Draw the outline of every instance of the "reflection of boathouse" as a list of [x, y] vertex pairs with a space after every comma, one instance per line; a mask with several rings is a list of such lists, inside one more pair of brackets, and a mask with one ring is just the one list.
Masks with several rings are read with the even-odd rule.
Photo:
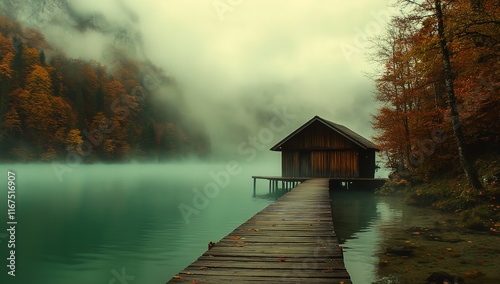
[[270, 150], [282, 152], [282, 177], [313, 177], [336, 178], [373, 178], [375, 170], [375, 153], [377, 149], [375, 144], [364, 138], [346, 127], [315, 116], [310, 120], [274, 146]]
[[334, 212], [333, 217], [337, 238], [340, 243], [344, 243], [345, 240], [354, 237], [359, 232], [370, 226], [375, 219], [379, 216], [377, 212], [377, 200], [371, 191], [338, 191], [330, 192], [331, 196], [332, 210]]

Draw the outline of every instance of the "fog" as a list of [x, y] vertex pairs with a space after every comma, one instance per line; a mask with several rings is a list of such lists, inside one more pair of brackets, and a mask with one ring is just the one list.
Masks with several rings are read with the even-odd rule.
[[[131, 55], [142, 60], [150, 60], [176, 79], [183, 93], [186, 107], [181, 109], [183, 116], [202, 124], [210, 138], [214, 156], [225, 159], [239, 152], [237, 148], [269, 126], [269, 120], [276, 116], [276, 112], [287, 112], [294, 118], [283, 124], [286, 128], [261, 141], [266, 150], [259, 156], [274, 157], [269, 148], [315, 115], [344, 125], [370, 139], [374, 133], [371, 126], [371, 117], [376, 111], [376, 104], [373, 98], [374, 83], [365, 75], [375, 68], [367, 59], [369, 38], [381, 33], [390, 15], [388, 0], [354, 1], [301, 1], [279, 0], [273, 1], [215, 0], [148, 0], [144, 1], [122, 0], [109, 1], [95, 0], [53, 1], [57, 3], [66, 3], [77, 17], [101, 16], [92, 18], [100, 29], [81, 31], [76, 28], [70, 17], [41, 17], [37, 24], [42, 28], [48, 42], [65, 51], [69, 56], [106, 61], [110, 45], [126, 48]], [[32, 16], [24, 18], [28, 23]]]

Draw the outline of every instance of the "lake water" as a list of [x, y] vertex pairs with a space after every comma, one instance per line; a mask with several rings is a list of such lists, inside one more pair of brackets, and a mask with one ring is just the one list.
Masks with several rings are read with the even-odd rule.
[[[338, 238], [344, 249], [344, 258], [346, 266], [354, 283], [399, 284], [423, 284], [432, 272], [445, 272], [463, 278], [466, 283], [496, 284], [500, 282], [500, 237], [487, 233], [464, 230], [456, 217], [433, 210], [406, 205], [400, 197], [375, 196], [372, 192], [336, 192], [331, 192], [335, 230]], [[388, 248], [400, 248], [409, 246], [414, 252], [408, 257], [386, 253]]]
[[[267, 182], [258, 182], [257, 198], [252, 196], [252, 174], [279, 175], [279, 168], [263, 165], [248, 167], [244, 165], [222, 163], [218, 164], [195, 164], [161, 165], [157, 164], [113, 165], [79, 165], [60, 180], [51, 165], [0, 165], [0, 243], [1, 267], [0, 283], [35, 283], [39, 284], [86, 283], [118, 284], [127, 283], [164, 283], [207, 250], [208, 241], [217, 241], [253, 215], [274, 201], [276, 196], [267, 196]], [[354, 283], [413, 283], [409, 282], [395, 282], [407, 265], [399, 259], [389, 259], [389, 265], [381, 269], [378, 265], [386, 246], [396, 242], [409, 241], [420, 245], [418, 237], [400, 229], [410, 224], [408, 220], [413, 220], [416, 226], [434, 226], [434, 213], [423, 210], [406, 213], [408, 209], [397, 200], [354, 192], [335, 192], [334, 211], [336, 231], [345, 248], [345, 261]], [[16, 175], [16, 255], [16, 277], [7, 276], [8, 239], [7, 231], [7, 172], [10, 168]], [[470, 255], [464, 269], [454, 267], [450, 272], [476, 269], [493, 279], [498, 276], [490, 266], [495, 264], [494, 255]], [[495, 236], [461, 236], [469, 247], [485, 242], [494, 248]], [[445, 258], [442, 262], [451, 265]], [[426, 266], [435, 264], [427, 261]], [[404, 214], [414, 214], [411, 218]]]

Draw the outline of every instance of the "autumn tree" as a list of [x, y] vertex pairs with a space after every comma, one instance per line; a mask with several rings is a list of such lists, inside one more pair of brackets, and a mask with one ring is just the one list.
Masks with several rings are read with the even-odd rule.
[[462, 106], [460, 115], [464, 126], [473, 124], [477, 127], [464, 128], [464, 135], [467, 140], [474, 141], [475, 148], [490, 150], [491, 146], [498, 142], [500, 135], [500, 128], [491, 126], [497, 124], [498, 118], [492, 114], [500, 112], [500, 106], [497, 101], [500, 93], [500, 75], [498, 71], [498, 47], [500, 43], [500, 10], [498, 1], [460, 1], [447, 6], [447, 25], [455, 32], [449, 34], [448, 38], [453, 35], [450, 46], [453, 48], [451, 58], [454, 70], [454, 86], [457, 97]]
[[12, 39], [9, 37], [5, 37], [0, 33], [0, 117], [7, 111], [8, 100], [7, 102], [7, 95], [10, 91], [10, 87], [13, 76], [12, 64], [14, 56], [14, 48], [12, 44]]
[[[407, 55], [411, 46], [409, 42], [410, 36], [410, 31], [404, 29], [409, 27], [400, 25], [405, 22], [399, 19], [393, 19], [387, 32], [387, 36], [384, 40], [379, 42], [377, 57], [382, 61], [385, 67], [383, 73], [376, 81], [377, 92], [376, 99], [383, 104], [379, 114], [374, 116], [374, 125], [375, 129], [385, 130], [376, 140], [385, 152], [391, 167], [400, 169], [400, 171], [409, 169], [411, 157], [411, 143], [410, 118], [409, 114], [413, 106], [410, 93], [410, 89], [411, 85], [407, 81], [409, 78], [405, 75], [413, 72], [407, 64]], [[400, 137], [400, 139], [391, 139], [388, 137]]]
[[17, 139], [18, 141], [23, 131], [22, 128], [22, 124], [18, 113], [16, 109], [12, 108], [3, 115], [3, 119], [0, 123], [0, 143], [1, 149], [10, 149], [16, 142]]
[[15, 53], [12, 64], [12, 67], [15, 73], [14, 82], [16, 87], [20, 87], [24, 88], [27, 77], [33, 70], [35, 66], [40, 66], [40, 58], [38, 50], [35, 48], [27, 46], [23, 41], [23, 40], [17, 37], [13, 37], [13, 44], [15, 49]]
[[23, 127], [26, 131], [25, 135], [34, 143], [41, 152], [46, 151], [42, 158], [49, 160], [55, 158], [58, 152], [63, 146], [67, 128], [72, 126], [75, 120], [73, 112], [70, 106], [60, 97], [56, 97], [51, 94], [51, 83], [49, 74], [45, 68], [41, 66], [35, 66], [33, 70], [26, 80], [26, 90], [21, 90], [14, 95], [13, 104], [12, 106], [19, 110], [23, 123]]
[[39, 65], [35, 65], [32, 72], [29, 75], [26, 80], [27, 81], [26, 88], [27, 91], [33, 94], [38, 94], [40, 93], [48, 95], [52, 95], [52, 83], [49, 74], [45, 68]]
[[[391, 167], [399, 169], [412, 169], [413, 173], [431, 172], [452, 167], [456, 156], [456, 164], [460, 164], [471, 186], [476, 189], [481, 187], [473, 166], [473, 155], [467, 152], [467, 147], [474, 145], [476, 149], [483, 149], [487, 140], [491, 145], [498, 135], [498, 130], [489, 126], [498, 118], [492, 113], [498, 113], [498, 71], [497, 66], [498, 58], [499, 12], [499, 3], [495, 1], [450, 1], [430, 0], [420, 1], [400, 0], [405, 14], [394, 19], [390, 27], [384, 44], [380, 44], [378, 57], [384, 65], [384, 71], [377, 78], [377, 100], [383, 104], [380, 113], [374, 117], [374, 126], [378, 131], [377, 142], [387, 151]], [[448, 137], [454, 137], [454, 144], [449, 141]]]
[[21, 119], [20, 121], [19, 115], [16, 109], [12, 107], [5, 115], [2, 123], [2, 127], [7, 130], [8, 135], [9, 134], [13, 132], [17, 132], [21, 133], [22, 132], [22, 128]]
[[79, 153], [81, 153], [82, 149], [81, 149], [83, 142], [82, 136], [80, 130], [78, 129], [71, 129], [68, 133], [64, 142], [65, 142], [66, 147], [65, 149], [70, 152]]
[[448, 41], [445, 35], [444, 18], [441, 4], [441, 0], [434, 0], [435, 15], [437, 22], [437, 29], [439, 40], [439, 44], [441, 52], [443, 67], [445, 88], [449, 103], [452, 126], [458, 149], [459, 160], [469, 183], [474, 189], [481, 189], [482, 185], [479, 180], [477, 172], [473, 166], [473, 162], [467, 151], [465, 138], [463, 133], [461, 120], [459, 114], [458, 107], [453, 80], [453, 75], [450, 58], [450, 52], [448, 46]]

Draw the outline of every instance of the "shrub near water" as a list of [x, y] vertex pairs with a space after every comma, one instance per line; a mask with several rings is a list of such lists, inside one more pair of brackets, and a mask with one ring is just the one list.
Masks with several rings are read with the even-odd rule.
[[420, 206], [431, 206], [440, 209], [445, 209], [442, 203], [452, 199], [456, 196], [458, 191], [455, 184], [450, 181], [446, 181], [437, 180], [427, 183], [421, 184], [408, 189], [407, 192], [408, 194], [405, 201], [410, 204]]
[[406, 201], [407, 203], [419, 206], [429, 206], [441, 210], [450, 212], [459, 213], [460, 219], [464, 227], [476, 230], [489, 230], [495, 233], [500, 221], [500, 212], [499, 214], [500, 205], [497, 198], [500, 192], [498, 185], [494, 184], [488, 185], [481, 191], [477, 192], [469, 188], [464, 178], [459, 178], [454, 180], [433, 180], [427, 184], [423, 184], [412, 188], [408, 188], [405, 190], [407, 194]]
[[425, 180], [416, 180], [410, 176], [410, 181], [394, 173], [388, 182], [376, 192], [380, 195], [403, 195], [407, 203], [412, 205], [429, 207], [448, 212], [452, 212], [458, 216], [461, 223], [465, 228], [476, 230], [490, 230], [493, 234], [500, 230], [500, 187], [497, 179], [487, 178], [491, 176], [496, 177], [500, 167], [493, 156], [492, 159], [482, 163], [478, 163], [479, 171], [484, 183], [484, 187], [481, 191], [472, 190], [468, 185], [464, 176], [456, 173], [444, 173], [431, 179]]
[[484, 230], [488, 229], [489, 225], [490, 225], [488, 221], [493, 214], [492, 210], [486, 205], [481, 205], [465, 211], [461, 212], [460, 216], [464, 226], [470, 229], [479, 230]]

